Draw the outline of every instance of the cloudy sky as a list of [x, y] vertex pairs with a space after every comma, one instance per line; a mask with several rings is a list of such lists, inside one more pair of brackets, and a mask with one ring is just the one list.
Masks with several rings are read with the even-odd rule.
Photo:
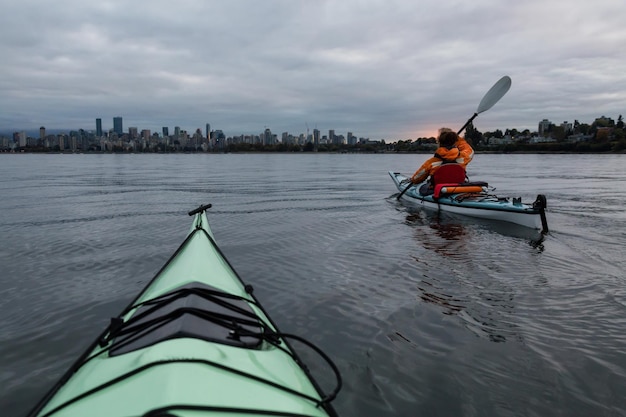
[[45, 127], [95, 130], [95, 118], [102, 118], [105, 130], [113, 127], [112, 117], [123, 116], [125, 131], [129, 126], [160, 131], [162, 126], [194, 130], [208, 123], [229, 135], [258, 134], [268, 127], [275, 133], [306, 133], [306, 127], [376, 139], [406, 139], [433, 135], [439, 126], [460, 127], [475, 111], [482, 97], [499, 78], [507, 74], [514, 80], [511, 89], [497, 105], [474, 120], [479, 131], [511, 128], [536, 130], [539, 120], [546, 118], [557, 124], [566, 120], [590, 123], [602, 114], [616, 119], [626, 111], [626, 25], [623, 5], [614, 0], [471, 0], [136, 0], [130, 1], [108, 0], [2, 0], [0, 10], [0, 131]]

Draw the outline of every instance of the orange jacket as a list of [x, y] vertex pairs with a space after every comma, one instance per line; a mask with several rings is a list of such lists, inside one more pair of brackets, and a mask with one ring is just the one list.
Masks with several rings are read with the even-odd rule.
[[473, 150], [467, 141], [464, 138], [460, 137], [459, 138], [453, 147], [449, 149], [444, 147], [439, 147], [436, 151], [434, 156], [425, 161], [419, 169], [415, 172], [411, 178], [411, 181], [416, 184], [424, 181], [427, 177], [431, 175], [444, 163], [456, 163], [460, 164], [465, 168], [472, 159], [474, 154]]
[[474, 154], [473, 148], [471, 146], [464, 138], [459, 136], [459, 137], [455, 145], [459, 150], [464, 160], [463, 164], [464, 168], [470, 163], [473, 158]]

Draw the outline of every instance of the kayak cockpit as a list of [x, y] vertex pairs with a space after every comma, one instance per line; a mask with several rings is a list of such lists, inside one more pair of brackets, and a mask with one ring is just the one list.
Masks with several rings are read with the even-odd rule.
[[141, 303], [133, 307], [134, 311], [131, 317], [124, 321], [117, 319], [112, 320], [109, 334], [101, 341], [101, 345], [106, 345], [110, 340], [109, 355], [114, 356], [134, 351], [166, 340], [178, 338], [193, 338], [245, 348], [258, 348], [261, 344], [265, 326], [249, 305], [251, 301], [220, 291], [213, 287], [199, 282], [191, 282], [163, 295]]

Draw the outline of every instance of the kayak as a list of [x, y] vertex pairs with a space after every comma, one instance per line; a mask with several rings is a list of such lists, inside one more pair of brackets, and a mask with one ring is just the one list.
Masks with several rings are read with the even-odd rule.
[[[523, 203], [520, 198], [499, 197], [491, 193], [487, 183], [473, 182], [472, 183], [444, 185], [435, 189], [434, 193], [427, 195], [421, 195], [419, 183], [411, 187], [402, 194], [402, 199], [416, 204], [427, 209], [446, 212], [485, 219], [512, 223], [531, 228], [540, 230], [544, 233], [548, 232], [547, 218], [545, 212], [547, 204], [545, 196], [540, 194], [533, 203]], [[409, 185], [410, 178], [397, 172], [388, 171], [391, 177], [399, 191], [403, 192]]]
[[[324, 352], [303, 338], [280, 332], [254, 295], [252, 286], [244, 283], [216, 244], [205, 213], [210, 204], [191, 211], [189, 215], [194, 217], [191, 229], [184, 241], [167, 262], [129, 306], [122, 311], [34, 408], [28, 416], [91, 416], [163, 416], [176, 417], [225, 416], [337, 416], [331, 403], [341, 387], [341, 377], [336, 367]], [[320, 355], [335, 375], [336, 385], [329, 394], [325, 394], [287, 340], [294, 340]]]

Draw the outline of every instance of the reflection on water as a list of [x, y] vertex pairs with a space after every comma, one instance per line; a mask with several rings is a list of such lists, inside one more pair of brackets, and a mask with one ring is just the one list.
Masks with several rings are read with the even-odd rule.
[[423, 245], [425, 249], [431, 250], [444, 256], [455, 257], [460, 253], [464, 252], [463, 244], [466, 233], [463, 223], [452, 222], [441, 213], [422, 210], [411, 211], [406, 217], [406, 223], [416, 228], [416, 239]]
[[[541, 251], [545, 250], [543, 244], [547, 233], [518, 225], [510, 223], [456, 215], [444, 212], [438, 212], [417, 208], [411, 206], [406, 208], [408, 212], [406, 216], [406, 224], [413, 225], [426, 226], [435, 231], [436, 235], [446, 241], [457, 241], [462, 240], [468, 226], [482, 228], [492, 232], [511, 237], [526, 240], [530, 246]], [[437, 250], [437, 246], [429, 249]], [[444, 244], [438, 248], [440, 249], [446, 245]]]
[[463, 300], [456, 298], [451, 295], [442, 293], [441, 288], [437, 288], [433, 283], [423, 280], [422, 285], [417, 288], [422, 292], [421, 299], [426, 302], [436, 304], [444, 308], [443, 314], [451, 315], [457, 313], [463, 309], [465, 305], [461, 304]]
[[[504, 342], [511, 337], [519, 338], [517, 326], [509, 321], [515, 307], [515, 296], [513, 287], [503, 282], [499, 277], [501, 266], [486, 266], [484, 256], [474, 247], [478, 243], [484, 249], [495, 237], [523, 240], [540, 253], [543, 249], [544, 234], [527, 228], [493, 222], [480, 222], [480, 219], [462, 219], [442, 213], [416, 209], [410, 211], [406, 216], [406, 224], [415, 228], [414, 239], [427, 251], [422, 255], [414, 258], [425, 271], [417, 288], [420, 292], [419, 297], [424, 302], [438, 306], [443, 314], [460, 318], [464, 326], [475, 335], [497, 343]], [[432, 259], [433, 253], [442, 258]], [[401, 333], [393, 337], [403, 337]]]

